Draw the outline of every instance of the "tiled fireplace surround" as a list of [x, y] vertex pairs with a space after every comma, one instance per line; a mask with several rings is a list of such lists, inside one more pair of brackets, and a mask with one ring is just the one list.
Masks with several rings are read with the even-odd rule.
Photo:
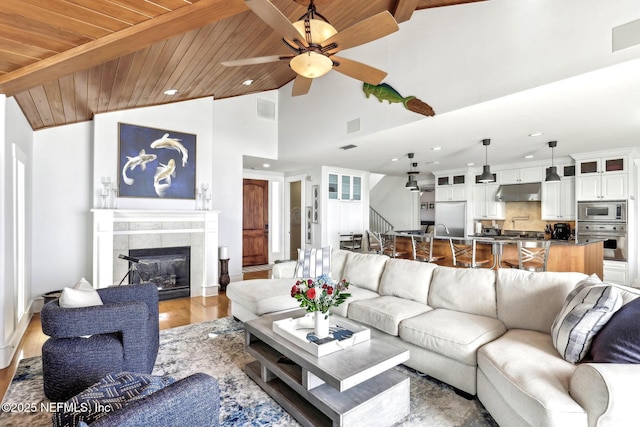
[[161, 248], [183, 246], [191, 246], [191, 262], [190, 293], [192, 297], [218, 295], [218, 212], [212, 211], [125, 210], [93, 209], [93, 282], [95, 287], [102, 288], [118, 284], [127, 273], [129, 265], [127, 261], [118, 258], [119, 254], [128, 255], [129, 249]]

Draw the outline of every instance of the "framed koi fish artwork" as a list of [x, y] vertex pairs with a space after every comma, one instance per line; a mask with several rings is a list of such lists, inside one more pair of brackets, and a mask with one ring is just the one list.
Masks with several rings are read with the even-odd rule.
[[169, 199], [195, 199], [196, 183], [195, 177], [196, 151], [196, 135], [181, 132], [145, 127], [123, 123], [119, 123], [118, 185], [120, 197], [156, 198]]

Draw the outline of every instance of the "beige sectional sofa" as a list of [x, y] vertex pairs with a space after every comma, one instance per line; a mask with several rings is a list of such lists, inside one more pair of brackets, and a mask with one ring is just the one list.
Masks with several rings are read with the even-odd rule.
[[[476, 395], [499, 424], [506, 427], [523, 426], [626, 426], [637, 425], [633, 402], [635, 387], [640, 381], [640, 365], [602, 364], [588, 363], [575, 365], [564, 360], [553, 346], [550, 333], [551, 327], [568, 294], [586, 275], [579, 273], [534, 273], [513, 269], [459, 269], [377, 255], [334, 250], [332, 254], [332, 277], [348, 279], [352, 296], [341, 306], [332, 308], [333, 315], [347, 318], [369, 327], [373, 336], [407, 348], [411, 356], [405, 365], [445, 382], [465, 393]], [[272, 312], [297, 308], [299, 303], [289, 295], [295, 280], [295, 261], [274, 265], [273, 279], [256, 279], [231, 283], [227, 289], [233, 315], [244, 321]], [[620, 287], [626, 303], [640, 295], [640, 290]]]

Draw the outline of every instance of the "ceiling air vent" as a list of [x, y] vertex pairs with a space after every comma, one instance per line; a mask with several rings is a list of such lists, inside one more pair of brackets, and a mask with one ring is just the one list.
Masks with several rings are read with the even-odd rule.
[[356, 145], [350, 144], [348, 145], [347, 145], [340, 147], [340, 149], [345, 150], [347, 150], [352, 149], [357, 147]]

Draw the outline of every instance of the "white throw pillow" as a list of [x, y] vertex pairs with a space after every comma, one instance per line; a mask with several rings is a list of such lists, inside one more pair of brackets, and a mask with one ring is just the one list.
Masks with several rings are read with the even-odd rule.
[[563, 358], [572, 363], [576, 363], [583, 359], [588, 352], [593, 338], [622, 305], [622, 297], [615, 287], [603, 284], [595, 274], [582, 281], [569, 293], [561, 310], [556, 317], [551, 330], [553, 344]]
[[295, 278], [315, 278], [325, 274], [331, 276], [331, 246], [322, 248], [303, 249], [298, 249], [298, 262], [296, 267]]
[[83, 277], [73, 288], [65, 287], [63, 290], [59, 300], [60, 307], [67, 308], [73, 308], [103, 305], [103, 303], [98, 293], [88, 281]]

